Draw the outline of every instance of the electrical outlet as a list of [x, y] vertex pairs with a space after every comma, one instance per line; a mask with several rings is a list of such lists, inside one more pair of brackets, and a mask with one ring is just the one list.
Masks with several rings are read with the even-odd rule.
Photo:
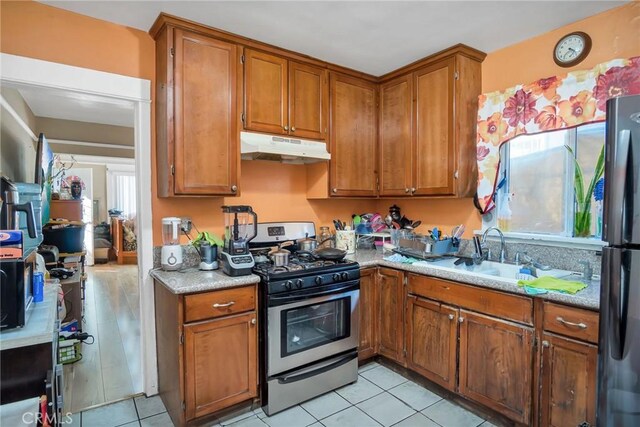
[[192, 222], [190, 217], [181, 217], [181, 224], [180, 226], [182, 231], [189, 234], [192, 228]]

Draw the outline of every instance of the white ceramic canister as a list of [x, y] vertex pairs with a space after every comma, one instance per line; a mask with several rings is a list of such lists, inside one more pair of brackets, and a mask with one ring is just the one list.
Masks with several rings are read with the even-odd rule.
[[336, 248], [344, 250], [349, 254], [354, 254], [356, 246], [356, 237], [355, 230], [346, 229], [344, 230], [336, 230]]

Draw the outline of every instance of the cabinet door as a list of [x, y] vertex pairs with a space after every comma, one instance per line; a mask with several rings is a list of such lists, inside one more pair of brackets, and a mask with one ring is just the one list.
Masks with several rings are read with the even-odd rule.
[[412, 108], [413, 102], [412, 75], [410, 74], [384, 84], [380, 87], [380, 133], [379, 137], [380, 163], [380, 196], [389, 196], [410, 195], [412, 184], [412, 166], [413, 160], [411, 151], [412, 135]]
[[217, 195], [234, 194], [237, 189], [238, 158], [237, 105], [237, 53], [235, 45], [179, 29], [174, 30], [174, 102], [175, 150], [174, 193], [180, 195]]
[[407, 364], [409, 368], [450, 390], [455, 391], [456, 381], [457, 351], [457, 340], [458, 310], [450, 306], [409, 295], [407, 298], [406, 329]]
[[542, 416], [540, 425], [547, 426], [577, 426], [584, 422], [594, 426], [596, 422], [596, 380], [597, 346], [559, 337], [544, 333], [542, 342], [541, 381], [541, 412]]
[[331, 128], [330, 147], [331, 151], [330, 172], [330, 195], [335, 196], [375, 196], [377, 192], [376, 150], [377, 140], [376, 85], [369, 82], [335, 73], [331, 73], [330, 83], [331, 101]]
[[256, 315], [254, 311], [246, 314], [198, 323], [185, 325], [184, 329], [185, 341], [185, 376], [186, 410], [187, 419], [191, 419], [211, 413], [256, 396], [257, 392], [257, 328], [255, 323]]
[[403, 328], [404, 294], [403, 273], [392, 269], [380, 268], [378, 276], [379, 310], [378, 314], [379, 322], [378, 342], [379, 344], [379, 354], [383, 355], [402, 364], [404, 363]]
[[520, 423], [529, 424], [532, 401], [532, 389], [533, 329], [495, 318], [460, 310], [459, 393], [495, 410]]
[[360, 284], [359, 311], [360, 315], [358, 356], [359, 360], [364, 360], [373, 356], [376, 354], [376, 347], [377, 313], [378, 309], [376, 279], [376, 268], [361, 269]]
[[414, 151], [414, 195], [454, 195], [454, 175], [455, 171], [453, 122], [454, 104], [454, 58], [418, 70], [414, 73], [415, 79], [416, 116]]
[[289, 134], [297, 137], [324, 140], [328, 126], [328, 73], [324, 69], [290, 61], [289, 66]]
[[276, 134], [288, 134], [287, 91], [287, 59], [249, 49], [245, 49], [245, 129]]

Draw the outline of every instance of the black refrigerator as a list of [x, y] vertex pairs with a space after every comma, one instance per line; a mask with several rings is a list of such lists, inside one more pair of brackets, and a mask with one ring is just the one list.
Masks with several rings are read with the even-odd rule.
[[640, 426], [640, 96], [627, 96], [608, 100], [607, 107], [605, 162], [605, 181], [603, 239], [607, 245], [603, 249], [600, 310], [597, 421], [598, 426], [633, 427]]

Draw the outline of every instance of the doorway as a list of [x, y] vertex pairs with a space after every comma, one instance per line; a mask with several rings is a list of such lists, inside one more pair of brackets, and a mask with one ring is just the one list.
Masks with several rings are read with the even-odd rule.
[[[146, 207], [138, 213], [135, 219], [137, 240], [135, 272], [130, 274], [132, 285], [115, 293], [122, 297], [115, 300], [120, 308], [124, 308], [126, 303], [130, 305], [131, 318], [137, 316], [139, 324], [139, 337], [137, 341], [140, 349], [138, 357], [140, 390], [151, 396], [157, 393], [153, 283], [148, 273], [153, 266], [152, 220], [151, 201], [151, 136], [150, 81], [6, 54], [2, 53], [0, 59], [3, 65], [0, 76], [0, 82], [3, 87], [17, 88], [21, 87], [32, 88], [74, 98], [79, 101], [100, 98], [106, 102], [127, 107], [133, 118], [133, 129], [135, 157], [133, 162], [136, 180], [136, 205]], [[137, 293], [139, 300], [138, 304], [130, 304], [131, 297]], [[108, 276], [108, 271], [103, 272]]]

